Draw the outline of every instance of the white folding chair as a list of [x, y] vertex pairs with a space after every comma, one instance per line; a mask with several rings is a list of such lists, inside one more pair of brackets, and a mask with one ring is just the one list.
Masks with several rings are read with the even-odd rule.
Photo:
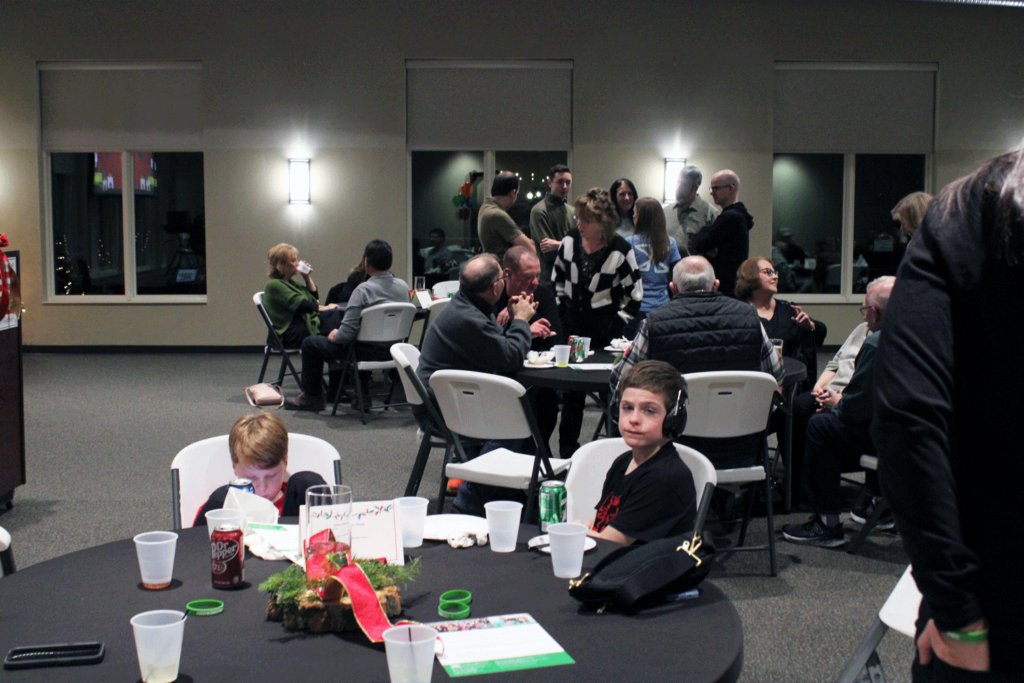
[[448, 303], [450, 299], [446, 298], [443, 298], [432, 301], [428, 308], [428, 316], [424, 323], [421, 337], [420, 338], [420, 347], [421, 349], [428, 330], [430, 326], [434, 321], [436, 317], [440, 312]]
[[[569, 521], [586, 520], [592, 517], [599, 502], [605, 478], [614, 460], [630, 449], [622, 438], [609, 438], [590, 442], [580, 447], [572, 456], [570, 469], [565, 483], [567, 496], [567, 517]], [[694, 481], [696, 495], [695, 506], [699, 510], [704, 496], [710, 495], [717, 482], [716, 470], [709, 460], [694, 449], [678, 444], [673, 444], [681, 459], [690, 470]], [[712, 489], [705, 489], [708, 483], [712, 484]]]
[[[731, 438], [766, 432], [772, 404], [778, 385], [774, 377], [767, 373], [743, 371], [719, 371], [684, 374], [688, 392], [687, 423], [683, 435], [702, 438]], [[748, 499], [737, 544], [723, 552], [767, 550], [769, 554], [771, 576], [777, 575], [771, 483], [768, 472], [766, 442], [762, 442], [756, 455], [760, 463], [752, 466], [727, 469], [716, 469], [718, 485], [764, 483], [763, 490], [767, 512], [768, 542], [766, 546], [743, 546], [752, 511], [755, 496], [752, 491]]]
[[[482, 484], [528, 491], [525, 520], [533, 515], [538, 481], [556, 478], [569, 467], [569, 460], [551, 458], [547, 444], [541, 436], [535, 417], [524, 387], [514, 380], [497, 375], [467, 371], [441, 370], [432, 374], [429, 381], [445, 424], [452, 436], [452, 445], [446, 451], [445, 477]], [[537, 455], [520, 454], [501, 448], [468, 460], [459, 437], [500, 440], [533, 438]], [[448, 463], [453, 447], [466, 462]], [[444, 476], [441, 485], [447, 485]]]
[[877, 617], [855, 653], [838, 678], [836, 683], [854, 683], [862, 679], [859, 674], [866, 666], [869, 680], [873, 683], [884, 683], [885, 679], [880, 660], [877, 653], [877, 648], [887, 631], [891, 629], [912, 638], [916, 638], [916, 623], [922, 597], [911, 574], [912, 567], [908, 566], [895, 587], [883, 605]]
[[[191, 528], [197, 513], [213, 491], [234, 478], [228, 443], [228, 435], [221, 435], [190, 444], [180, 451], [171, 462], [173, 529]], [[327, 483], [342, 484], [340, 456], [336, 448], [322, 439], [302, 434], [289, 433], [288, 472], [310, 471], [319, 474]]]
[[15, 573], [16, 569], [11, 546], [12, 539], [9, 533], [2, 527], [0, 527], [0, 577]]
[[459, 280], [449, 280], [440, 282], [434, 285], [432, 289], [433, 296], [439, 299], [447, 299], [450, 294], [458, 293], [459, 287]]
[[[406, 341], [411, 333], [412, 327], [417, 309], [415, 305], [408, 303], [393, 302], [380, 304], [364, 308], [361, 312], [360, 328], [356, 338], [348, 347], [348, 353], [343, 365], [342, 379], [335, 397], [332, 416], [336, 414], [341, 394], [340, 388], [344, 385], [346, 376], [352, 373], [357, 399], [357, 405], [363, 425], [366, 424], [367, 403], [370, 397], [363, 397], [362, 386], [358, 375], [359, 371], [393, 370], [397, 367], [394, 360], [372, 361], [360, 361], [357, 357], [357, 346], [361, 344], [389, 349], [391, 345]], [[392, 378], [384, 409], [389, 408], [394, 389], [394, 381]]]
[[[437, 407], [415, 372], [418, 367], [420, 352], [414, 345], [405, 343], [391, 345], [391, 354], [398, 366], [399, 374], [408, 402], [413, 405], [423, 405], [428, 412], [429, 424], [426, 430], [418, 429], [417, 434], [420, 444], [407, 484], [404, 495], [413, 497], [417, 494], [429, 456], [430, 450], [434, 448], [448, 448], [451, 438]], [[434, 514], [442, 513], [445, 488], [443, 482]], [[444, 478], [444, 462], [442, 468], [442, 482]]]
[[301, 381], [299, 375], [291, 362], [291, 357], [300, 355], [302, 351], [298, 348], [285, 348], [283, 342], [277, 333], [269, 316], [262, 302], [264, 291], [253, 294], [253, 301], [268, 331], [268, 335], [261, 369], [257, 383], [262, 383], [271, 356], [281, 356], [282, 360], [278, 376], [277, 383], [282, 384], [287, 368], [301, 388]]

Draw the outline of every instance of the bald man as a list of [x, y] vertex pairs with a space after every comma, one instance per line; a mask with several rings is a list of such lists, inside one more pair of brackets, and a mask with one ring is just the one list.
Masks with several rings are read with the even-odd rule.
[[[675, 267], [670, 287], [673, 297], [669, 302], [650, 312], [641, 324], [637, 334], [622, 362], [614, 367], [610, 383], [613, 396], [620, 377], [626, 370], [642, 360], [660, 360], [670, 363], [681, 373], [730, 370], [759, 371], [770, 373], [781, 383], [785, 375], [782, 361], [764, 331], [754, 306], [722, 295], [711, 263], [701, 255], [683, 258]], [[676, 439], [704, 453], [719, 469], [753, 464], [753, 454], [757, 452], [760, 434], [757, 439], [720, 440], [704, 443], [685, 438]]]
[[721, 209], [721, 215], [692, 238], [691, 249], [694, 253], [706, 255], [713, 267], [723, 293], [734, 298], [738, 267], [749, 257], [749, 233], [755, 222], [742, 202], [738, 201], [740, 181], [735, 172], [727, 169], [718, 172], [712, 177], [709, 187], [712, 199]]

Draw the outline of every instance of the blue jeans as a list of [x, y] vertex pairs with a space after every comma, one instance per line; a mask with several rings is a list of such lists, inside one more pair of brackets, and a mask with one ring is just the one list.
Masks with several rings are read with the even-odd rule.
[[[453, 511], [458, 513], [485, 516], [484, 504], [496, 500], [512, 500], [526, 503], [526, 494], [520, 490], [469, 482], [465, 482], [460, 487], [453, 503]], [[480, 455], [500, 448], [504, 448], [517, 453], [533, 453], [535, 449], [532, 439], [510, 439], [508, 440], [493, 440], [485, 442], [481, 448]]]

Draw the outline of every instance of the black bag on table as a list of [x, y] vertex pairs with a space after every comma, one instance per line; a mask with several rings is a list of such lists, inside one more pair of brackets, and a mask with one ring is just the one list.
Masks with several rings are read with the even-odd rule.
[[701, 532], [714, 486], [708, 482], [705, 488], [694, 531], [680, 536], [627, 546], [613, 551], [580, 579], [570, 582], [569, 595], [583, 603], [596, 607], [611, 607], [617, 611], [632, 612], [664, 602], [667, 598], [691, 589], [698, 585], [711, 570], [715, 554], [715, 546], [702, 540]]

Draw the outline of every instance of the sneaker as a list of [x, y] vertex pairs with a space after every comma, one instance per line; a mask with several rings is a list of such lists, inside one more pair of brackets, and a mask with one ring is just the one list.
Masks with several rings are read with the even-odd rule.
[[322, 396], [311, 396], [302, 392], [294, 398], [285, 399], [285, 408], [289, 410], [319, 412], [325, 409], [325, 403]]
[[[873, 499], [865, 504], [857, 507], [852, 510], [850, 514], [851, 520], [861, 525], [866, 524], [867, 521], [874, 513], [876, 507]], [[880, 517], [874, 529], [880, 531], [885, 531], [892, 530], [895, 526], [894, 518], [891, 510], [887, 508]]]
[[824, 547], [839, 547], [846, 543], [845, 535], [841, 524], [827, 528], [816, 513], [805, 523], [801, 525], [793, 524], [784, 526], [782, 531], [785, 539], [794, 543]]

